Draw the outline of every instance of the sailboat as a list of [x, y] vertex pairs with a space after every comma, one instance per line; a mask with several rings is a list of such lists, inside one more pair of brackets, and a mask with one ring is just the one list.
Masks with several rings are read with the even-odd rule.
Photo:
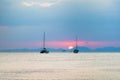
[[80, 52], [79, 51], [77, 48], [77, 36], [76, 38], [76, 46], [73, 52], [76, 53]]
[[45, 33], [44, 31], [43, 40], [43, 49], [39, 52], [42, 53], [49, 53], [49, 52], [45, 47]]

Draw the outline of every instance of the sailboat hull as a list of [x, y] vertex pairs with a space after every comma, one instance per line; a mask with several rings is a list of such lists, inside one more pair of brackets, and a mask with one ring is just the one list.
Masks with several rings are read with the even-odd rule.
[[80, 51], [76, 49], [72, 52], [77, 53]]
[[47, 51], [43, 50], [39, 53], [50, 53]]
[[49, 52], [46, 48], [42, 48], [44, 49], [39, 52], [41, 53], [49, 53]]

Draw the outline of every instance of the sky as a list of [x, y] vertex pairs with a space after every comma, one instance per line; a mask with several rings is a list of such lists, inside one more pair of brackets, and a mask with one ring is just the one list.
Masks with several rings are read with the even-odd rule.
[[85, 46], [91, 48], [105, 47], [107, 46], [120, 47], [120, 4], [120, 0], [0, 0], [0, 49], [23, 48], [38, 48], [42, 47], [43, 32], [46, 32], [46, 47], [53, 48], [67, 48], [70, 46], [75, 46], [75, 37], [78, 36], [78, 45], [81, 46]]

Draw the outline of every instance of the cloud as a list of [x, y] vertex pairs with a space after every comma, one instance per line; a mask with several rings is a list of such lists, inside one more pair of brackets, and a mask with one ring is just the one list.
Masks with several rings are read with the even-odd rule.
[[61, 2], [61, 0], [56, 0], [58, 1], [50, 2], [39, 2], [35, 1], [27, 2], [22, 2], [22, 6], [23, 5], [27, 7], [38, 6], [46, 8], [53, 6]]
[[[120, 47], [119, 44], [120, 46], [120, 42], [113, 42], [105, 41], [107, 42], [101, 41], [78, 41], [78, 46], [83, 46], [88, 47], [92, 49], [93, 49], [101, 47], [105, 47], [109, 46], [116, 47]], [[47, 41], [46, 44], [47, 47], [58, 48], [63, 48], [67, 49], [69, 45], [70, 46], [74, 46], [75, 48], [75, 42], [73, 41], [68, 41], [70, 40], [66, 41]], [[40, 45], [42, 45], [42, 42], [34, 42], [33, 46], [34, 45], [36, 47], [40, 47]], [[41, 47], [42, 47], [43, 46], [41, 46]]]
[[33, 2], [23, 2], [22, 4], [27, 7], [33, 6], [35, 3]]

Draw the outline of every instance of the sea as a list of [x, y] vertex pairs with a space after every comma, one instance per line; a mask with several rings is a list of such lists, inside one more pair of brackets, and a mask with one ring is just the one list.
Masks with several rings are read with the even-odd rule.
[[0, 80], [120, 80], [120, 53], [80, 53], [76, 54], [72, 53], [56, 53], [40, 54], [39, 52], [31, 53], [14, 53], [10, 52], [12, 53], [0, 53]]

